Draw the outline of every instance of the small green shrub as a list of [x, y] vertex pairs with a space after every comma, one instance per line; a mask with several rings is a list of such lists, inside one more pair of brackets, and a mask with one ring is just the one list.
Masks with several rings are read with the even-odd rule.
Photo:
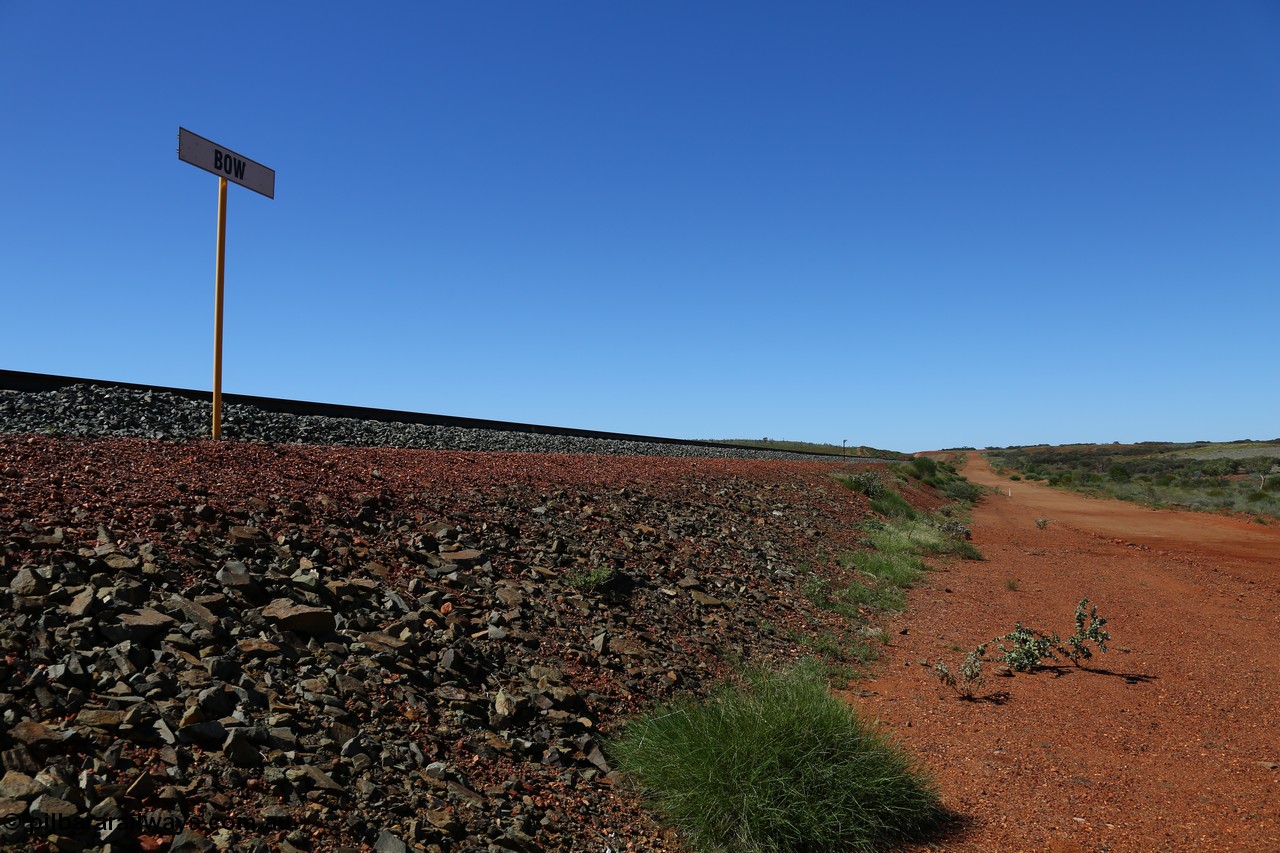
[[1019, 587], [1019, 580], [1010, 578], [1006, 580], [1005, 585], [1008, 590], [1013, 591], [1017, 591]]
[[829, 693], [819, 664], [808, 660], [789, 673], [749, 672], [746, 684], [723, 686], [702, 702], [688, 701], [662, 707], [626, 725], [622, 737], [608, 744], [608, 754], [639, 785], [664, 817], [685, 832], [696, 850], [783, 853], [791, 851], [869, 851], [921, 836], [937, 825], [943, 813], [935, 786], [900, 748], [847, 704]]
[[983, 495], [984, 491], [982, 487], [966, 479], [954, 479], [945, 483], [942, 488], [944, 496], [953, 501], [974, 503]]
[[[1002, 653], [1002, 659], [1013, 671], [1029, 671], [1040, 666], [1043, 660], [1051, 655], [1057, 639], [1056, 635], [1052, 638], [1034, 629], [1024, 627], [1021, 623], [1017, 623], [1013, 631], [1000, 638], [998, 647]], [[1006, 649], [1003, 641], [1009, 641], [1010, 647]]]
[[1077, 666], [1093, 655], [1088, 643], [1095, 643], [1101, 652], [1106, 653], [1110, 634], [1103, 628], [1108, 620], [1098, 615], [1096, 606], [1091, 606], [1087, 598], [1080, 601], [1075, 612], [1075, 633], [1063, 642], [1057, 634], [1047, 634], [1037, 629], [1017, 623], [1012, 632], [980, 645], [967, 655], [957, 677], [941, 660], [934, 664], [934, 673], [945, 685], [957, 690], [965, 698], [972, 698], [974, 688], [982, 683], [982, 663], [992, 661], [986, 654], [989, 645], [995, 642], [1001, 653], [998, 659], [1015, 671], [1029, 672], [1042, 667], [1045, 660], [1055, 660], [1060, 654]]
[[861, 471], [850, 474], [836, 475], [837, 481], [851, 490], [873, 499], [879, 498], [885, 494], [888, 489], [879, 473], [872, 471]]
[[1051, 524], [1050, 519], [1044, 518], [1037, 518], [1035, 522], [1037, 528], [1043, 530], [1047, 528]]
[[612, 567], [605, 565], [592, 568], [576, 568], [567, 573], [565, 581], [568, 585], [582, 592], [591, 592], [603, 586], [613, 579], [615, 573]]
[[911, 459], [910, 466], [919, 479], [925, 479], [935, 477], [938, 472], [938, 463], [933, 458], [926, 456], [919, 456]]
[[1085, 608], [1089, 606], [1088, 598], [1079, 601], [1075, 614], [1076, 631], [1067, 641], [1066, 654], [1070, 660], [1078, 665], [1080, 660], [1092, 658], [1092, 651], [1087, 647], [1087, 642], [1094, 642], [1103, 653], [1107, 652], [1106, 644], [1110, 639], [1110, 634], [1102, 628], [1108, 620], [1098, 615], [1096, 604], [1086, 613]]
[[958, 670], [958, 674], [953, 674], [943, 661], [935, 662], [933, 670], [943, 684], [956, 690], [963, 699], [973, 699], [977, 690], [985, 681], [982, 665], [985, 659], [986, 644], [982, 644], [967, 654]]

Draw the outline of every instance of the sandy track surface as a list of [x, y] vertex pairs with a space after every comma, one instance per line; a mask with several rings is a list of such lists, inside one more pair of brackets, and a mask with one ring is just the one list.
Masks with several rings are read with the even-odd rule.
[[[996, 476], [980, 456], [972, 455], [964, 472], [972, 481], [1001, 488], [1005, 494], [987, 497], [973, 514], [974, 541], [987, 560], [957, 562], [912, 591], [910, 609], [894, 621], [884, 664], [859, 706], [882, 719], [936, 773], [946, 805], [961, 816], [956, 829], [923, 850], [992, 851], [1280, 850], [1280, 585], [1280, 528], [1198, 513], [1155, 511], [1118, 501], [1094, 499]], [[955, 669], [965, 651], [1022, 623], [1066, 635], [1072, 633], [1075, 604], [1086, 596], [1097, 605], [1113, 638], [1109, 654], [1095, 656], [1083, 670], [1070, 666], [1011, 677], [988, 677], [977, 701], [965, 701], [938, 682], [928, 665], [943, 658]]]

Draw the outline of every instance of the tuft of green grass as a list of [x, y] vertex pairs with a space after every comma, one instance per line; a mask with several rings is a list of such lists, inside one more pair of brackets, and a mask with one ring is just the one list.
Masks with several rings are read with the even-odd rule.
[[875, 644], [865, 636], [842, 638], [830, 630], [815, 634], [802, 635], [797, 633], [794, 638], [796, 642], [812, 651], [824, 661], [842, 664], [852, 664], [867, 665], [879, 659], [880, 653]]
[[944, 815], [934, 783], [885, 734], [828, 691], [819, 663], [807, 660], [788, 673], [751, 672], [743, 685], [724, 685], [703, 701], [686, 701], [662, 707], [626, 725], [622, 737], [607, 745], [613, 761], [636, 781], [664, 817], [684, 832], [697, 851], [741, 851], [745, 853], [816, 853], [820, 851], [873, 851], [926, 835]]
[[898, 612], [906, 608], [906, 595], [902, 588], [884, 584], [876, 584], [870, 585], [854, 582], [844, 592], [845, 599], [855, 604], [860, 604], [868, 609], [883, 612], [887, 611]]
[[900, 519], [889, 524], [871, 522], [864, 527], [868, 539], [877, 550], [886, 553], [901, 553], [954, 554], [967, 559], [982, 560], [980, 552], [970, 543], [940, 528], [938, 523], [925, 519]]
[[1006, 588], [1011, 591], [1017, 591], [1019, 586], [1019, 580], [1010, 578], [1006, 580], [1005, 585]]
[[909, 588], [924, 577], [924, 565], [919, 559], [906, 553], [873, 551], [858, 553], [853, 556], [853, 563], [859, 571], [900, 588]]
[[913, 519], [917, 516], [915, 511], [900, 493], [891, 489], [886, 489], [881, 495], [870, 500], [870, 508], [880, 514], [893, 519], [900, 518]]

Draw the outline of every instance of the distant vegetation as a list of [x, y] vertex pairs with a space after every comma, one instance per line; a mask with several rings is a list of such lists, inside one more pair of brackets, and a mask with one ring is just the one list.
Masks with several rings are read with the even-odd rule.
[[711, 439], [715, 443], [741, 445], [783, 451], [809, 452], [866, 457], [906, 460], [911, 459], [911, 454], [896, 451], [884, 450], [862, 445], [843, 447], [835, 444], [777, 440], [766, 437], [761, 439]]
[[1056, 447], [1013, 447], [986, 452], [994, 467], [1003, 474], [1029, 481], [1038, 481], [1079, 491], [1103, 494], [1155, 506], [1183, 507], [1206, 511], [1242, 512], [1280, 519], [1280, 440], [1267, 442], [1236, 442], [1228, 444], [1201, 442], [1185, 444], [1147, 443], [1132, 445], [1076, 445]]

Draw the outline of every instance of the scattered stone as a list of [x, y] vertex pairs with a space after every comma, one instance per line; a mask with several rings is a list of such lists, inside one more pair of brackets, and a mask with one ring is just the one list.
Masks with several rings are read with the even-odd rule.
[[124, 613], [119, 615], [117, 624], [103, 624], [98, 627], [109, 638], [117, 642], [128, 640], [136, 642], [145, 642], [156, 634], [164, 632], [177, 625], [177, 620], [152, 608], [142, 608], [136, 611]]
[[332, 611], [327, 608], [299, 604], [287, 599], [281, 598], [273, 601], [262, 609], [262, 615], [278, 623], [282, 629], [313, 635], [323, 635], [332, 633], [336, 628], [336, 620]]
[[94, 728], [109, 729], [118, 729], [124, 721], [125, 715], [124, 711], [100, 710], [87, 709], [81, 711], [76, 718], [77, 724]]
[[407, 853], [408, 847], [404, 841], [398, 836], [389, 830], [384, 829], [379, 835], [374, 845], [374, 853]]
[[8, 799], [31, 800], [45, 792], [45, 787], [26, 774], [16, 771], [8, 771], [0, 781], [0, 797]]
[[46, 595], [50, 588], [48, 581], [29, 568], [24, 568], [19, 570], [9, 584], [9, 588], [14, 594], [29, 597]]
[[116, 552], [107, 555], [103, 558], [103, 562], [110, 568], [116, 571], [132, 571], [138, 569], [138, 561], [123, 554]]

